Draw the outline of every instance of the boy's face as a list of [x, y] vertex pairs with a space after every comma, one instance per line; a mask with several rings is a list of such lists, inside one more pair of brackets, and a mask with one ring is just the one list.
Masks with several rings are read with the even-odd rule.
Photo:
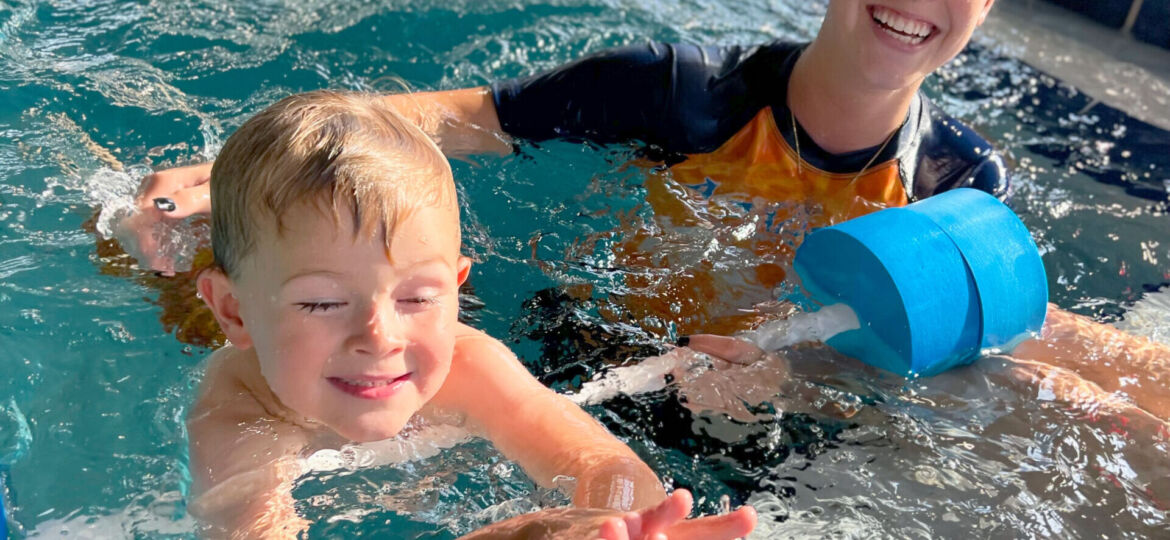
[[981, 25], [995, 0], [832, 0], [822, 30], [838, 48], [846, 67], [865, 78], [865, 82], [886, 90], [897, 90], [916, 84], [956, 55], [965, 47], [976, 27]]
[[286, 230], [280, 235], [270, 232], [261, 236], [255, 251], [247, 257], [233, 288], [238, 299], [241, 324], [255, 350], [267, 383], [282, 403], [301, 415], [323, 423], [341, 435], [355, 441], [381, 440], [397, 434], [412, 415], [437, 393], [448, 373], [454, 350], [458, 305], [457, 290], [469, 271], [469, 260], [459, 255], [458, 215], [455, 209], [421, 208], [398, 223], [391, 238], [389, 258], [383, 240], [377, 235], [355, 238], [349, 218], [343, 215], [341, 227], [314, 209], [302, 206], [285, 215]]

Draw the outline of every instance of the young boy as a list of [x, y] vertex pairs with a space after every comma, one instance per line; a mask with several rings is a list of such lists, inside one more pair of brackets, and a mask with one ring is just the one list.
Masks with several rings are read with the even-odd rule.
[[[491, 440], [504, 454], [520, 463], [534, 480], [547, 487], [558, 474], [577, 478], [573, 502], [577, 507], [644, 511], [634, 515], [592, 513], [577, 519], [615, 539], [626, 533], [687, 535], [688, 528], [728, 539], [746, 534], [755, 522], [749, 508], [724, 516], [680, 523], [677, 508], [689, 502], [684, 493], [667, 499], [653, 471], [587, 414], [540, 384], [500, 342], [457, 322], [457, 289], [468, 276], [471, 261], [460, 255], [459, 210], [448, 162], [429, 138], [376, 98], [364, 95], [317, 92], [284, 99], [248, 121], [228, 140], [211, 175], [213, 266], [198, 277], [198, 289], [232, 344], [214, 353], [189, 423], [195, 490], [191, 511], [207, 522], [211, 536], [294, 537], [309, 525], [295, 513], [291, 491], [309, 452], [348, 444], [382, 440], [431, 424], [454, 424]], [[540, 522], [540, 514], [520, 520]], [[644, 521], [649, 527], [625, 527]]]

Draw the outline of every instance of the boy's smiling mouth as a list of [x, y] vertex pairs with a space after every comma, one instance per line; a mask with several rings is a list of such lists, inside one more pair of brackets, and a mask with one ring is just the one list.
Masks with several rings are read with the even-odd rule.
[[873, 21], [878, 27], [879, 31], [903, 44], [910, 46], [916, 46], [931, 38], [937, 32], [937, 27], [930, 23], [883, 6], [875, 5], [869, 5], [868, 10]]
[[376, 377], [362, 376], [353, 378], [343, 377], [328, 377], [327, 379], [333, 386], [346, 393], [359, 398], [375, 400], [384, 399], [391, 396], [411, 378], [411, 372], [395, 377]]

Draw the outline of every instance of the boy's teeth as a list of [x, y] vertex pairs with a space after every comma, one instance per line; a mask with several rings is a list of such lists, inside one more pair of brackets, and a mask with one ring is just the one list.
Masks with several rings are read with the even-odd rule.
[[920, 42], [931, 34], [933, 26], [924, 22], [911, 20], [902, 16], [891, 10], [880, 6], [875, 6], [873, 13], [874, 19], [885, 26], [903, 35], [907, 39], [902, 41], [909, 43]]
[[371, 387], [384, 386], [388, 384], [393, 381], [361, 381], [345, 379], [341, 379], [347, 384], [357, 386], [367, 387]]

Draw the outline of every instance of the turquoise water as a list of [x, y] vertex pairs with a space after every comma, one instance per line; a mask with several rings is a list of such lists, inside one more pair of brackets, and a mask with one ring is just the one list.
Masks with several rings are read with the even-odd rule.
[[[124, 205], [144, 171], [208, 159], [241, 121], [281, 96], [314, 88], [394, 89], [400, 79], [416, 89], [462, 88], [551, 66], [599, 48], [647, 38], [729, 44], [812, 37], [824, 1], [568, 0], [191, 2], [0, 2], [0, 368], [0, 463], [9, 466], [17, 535], [83, 537], [191, 537], [196, 526], [184, 510], [189, 481], [184, 423], [209, 348], [182, 342], [164, 322], [157, 280], [112, 252], [98, 251], [99, 236], [87, 224], [99, 209]], [[720, 497], [757, 504], [763, 516], [758, 537], [801, 536], [1151, 537], [1169, 535], [1170, 448], [1140, 426], [1118, 430], [1116, 418], [1091, 418], [1060, 403], [1010, 390], [991, 359], [952, 375], [910, 384], [863, 370], [820, 349], [791, 352], [793, 380], [821, 400], [857, 412], [847, 419], [827, 417], [775, 394], [747, 420], [691, 414], [671, 392], [623, 399], [589, 409], [675, 485], [693, 488], [704, 511], [715, 511]], [[1165, 340], [1166, 285], [1170, 280], [1170, 223], [1166, 217], [1170, 135], [1098, 105], [1079, 92], [998, 52], [998, 44], [980, 41], [927, 85], [942, 106], [998, 142], [1012, 161], [1018, 188], [1012, 201], [1042, 248], [1055, 303]], [[455, 164], [464, 199], [466, 248], [474, 255], [474, 324], [511, 344], [538, 376], [558, 389], [572, 389], [603, 367], [660, 350], [662, 340], [634, 325], [609, 322], [599, 314], [609, 295], [624, 293], [623, 276], [640, 270], [614, 266], [605, 246], [577, 242], [630, 221], [649, 227], [640, 170], [628, 168], [629, 149], [553, 143], [527, 148], [522, 156]], [[316, 521], [313, 537], [380, 533], [403, 538], [450, 538], [501, 517], [565, 498], [537, 488], [489, 446], [472, 442], [403, 467], [322, 473], [307, 478], [297, 490], [302, 513]], [[710, 230], [679, 233], [666, 248], [683, 251], [724, 234], [715, 223]], [[594, 283], [585, 302], [567, 302], [553, 291]]]

